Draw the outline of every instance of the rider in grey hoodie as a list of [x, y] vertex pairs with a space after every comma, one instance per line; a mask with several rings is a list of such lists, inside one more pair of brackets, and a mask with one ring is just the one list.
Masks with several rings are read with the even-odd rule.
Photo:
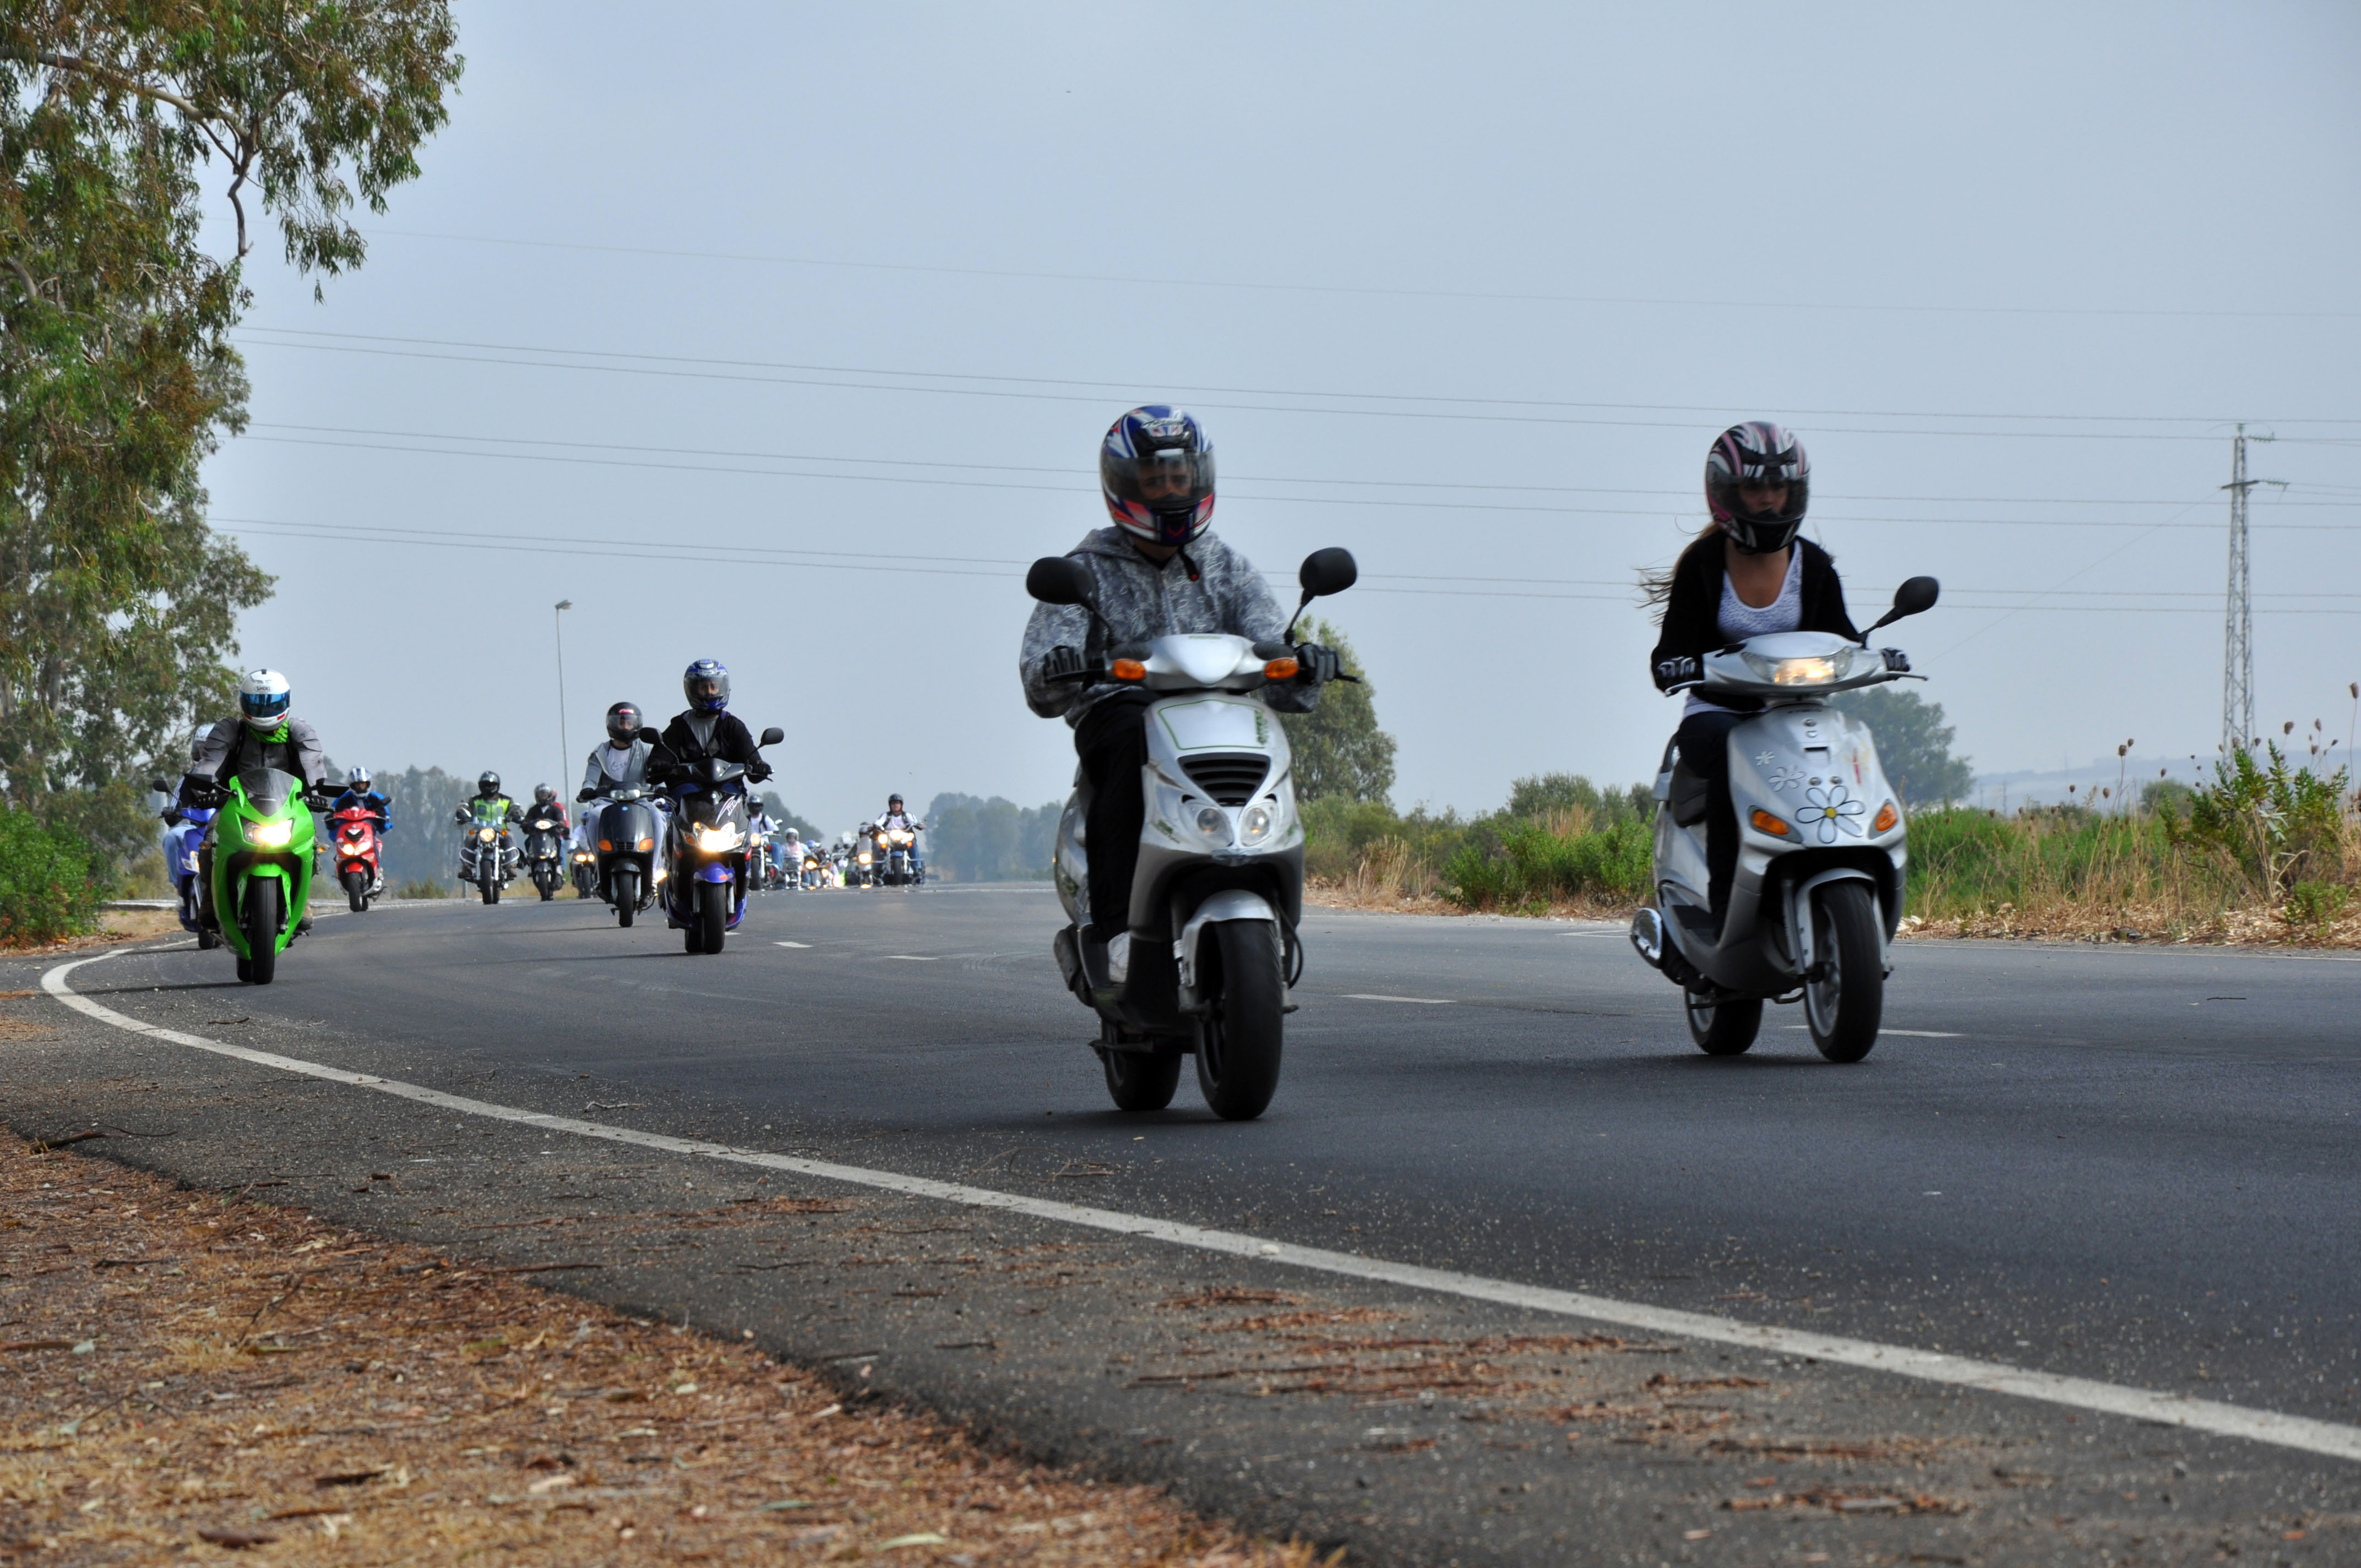
[[[1108, 432], [1101, 448], [1102, 491], [1115, 525], [1090, 532], [1070, 554], [1092, 570], [1104, 633], [1083, 607], [1037, 605], [1027, 628], [1020, 653], [1020, 673], [1028, 706], [1043, 718], [1063, 717], [1074, 728], [1077, 754], [1094, 792], [1088, 817], [1090, 939], [1109, 943], [1124, 931], [1146, 810], [1138, 778], [1147, 760], [1145, 712], [1151, 695], [1134, 687], [1052, 678], [1105, 662], [1110, 649], [1177, 633], [1229, 633], [1262, 642], [1279, 641], [1289, 621], [1268, 587], [1246, 559], [1208, 531], [1215, 482], [1212, 444], [1193, 415], [1152, 404], [1126, 413]], [[1319, 684], [1336, 674], [1334, 652], [1305, 645], [1296, 684], [1266, 687], [1265, 700], [1274, 710], [1303, 712], [1315, 706]]]

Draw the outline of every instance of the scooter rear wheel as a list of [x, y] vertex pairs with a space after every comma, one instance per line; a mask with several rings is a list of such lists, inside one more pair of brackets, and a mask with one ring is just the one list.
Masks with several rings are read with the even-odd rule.
[[1805, 984], [1804, 1008], [1814, 1044], [1827, 1060], [1848, 1064], [1862, 1060], [1874, 1046], [1882, 1025], [1883, 959], [1875, 908], [1868, 886], [1854, 880], [1823, 885], [1813, 897], [1814, 948], [1820, 977]]
[[1275, 928], [1268, 921], [1233, 920], [1215, 922], [1211, 928], [1218, 970], [1210, 988], [1213, 1009], [1200, 1025], [1196, 1064], [1198, 1081], [1207, 1105], [1224, 1120], [1249, 1120], [1260, 1115], [1274, 1096], [1280, 1073], [1285, 995]]
[[1103, 1048], [1099, 1051], [1110, 1096], [1116, 1109], [1129, 1113], [1164, 1110], [1174, 1097], [1180, 1077], [1181, 1056], [1170, 1053], [1148, 1054]]
[[1708, 1001], [1697, 991], [1684, 992], [1685, 1009], [1694, 1042], [1708, 1055], [1720, 1057], [1737, 1056], [1749, 1050], [1758, 1036], [1763, 1007], [1762, 1001]]

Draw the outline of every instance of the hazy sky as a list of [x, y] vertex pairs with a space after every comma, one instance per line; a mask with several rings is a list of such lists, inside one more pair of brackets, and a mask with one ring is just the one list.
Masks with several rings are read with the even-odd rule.
[[1092, 472], [1098, 435], [1124, 407], [1169, 399], [1200, 412], [1220, 452], [1219, 533], [1285, 582], [1309, 549], [1348, 544], [1364, 585], [1327, 607], [1353, 638], [1400, 750], [1397, 802], [1490, 808], [1521, 773], [1646, 776], [1677, 714], [1645, 675], [1654, 629], [1631, 585], [1699, 527], [1704, 449], [1735, 418], [1780, 418], [1809, 444], [1815, 535], [1835, 553], [1863, 623], [1913, 572], [1943, 579], [1944, 606], [1896, 630], [1980, 769], [2048, 767], [2107, 752], [2210, 753], [2218, 737], [2229, 422], [2262, 429], [2254, 551], [2258, 718], [2349, 728], [2346, 682], [2361, 678], [2361, 14], [2349, 5], [884, 6], [459, 5], [467, 71], [450, 123], [372, 235], [368, 265], [324, 297], [258, 252], [247, 329], [255, 425], [209, 466], [214, 511], [280, 584], [240, 628], [245, 661], [282, 666], [339, 763], [501, 770], [519, 795], [561, 767], [552, 604], [565, 614], [569, 780], [618, 696], [668, 716], [691, 658], [723, 658], [747, 722], [787, 727], [779, 784], [794, 807], [835, 829], [895, 790], [1054, 798], [1071, 774], [1069, 732], [1027, 713], [1016, 679], [1024, 564], [1104, 522]]

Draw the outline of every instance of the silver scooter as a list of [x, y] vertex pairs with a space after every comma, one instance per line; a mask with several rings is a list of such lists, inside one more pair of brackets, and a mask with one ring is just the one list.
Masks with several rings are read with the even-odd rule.
[[[1802, 1000], [1810, 1037], [1825, 1058], [1846, 1063], [1862, 1060], [1878, 1039], [1891, 939], [1903, 916], [1907, 831], [1899, 796], [1883, 775], [1869, 729], [1827, 706], [1829, 694], [1913, 677], [1903, 655], [1826, 632], [1761, 635], [1704, 657], [1700, 679], [1677, 688], [1763, 699], [1765, 709], [1729, 730], [1728, 765], [1740, 833], [1740, 854], [1719, 938], [1709, 909], [1707, 850], [1708, 784], [1668, 745], [1655, 781], [1654, 905], [1635, 915], [1630, 938], [1642, 958], [1682, 988], [1694, 1042], [1709, 1056], [1738, 1056], [1754, 1044], [1765, 1003]], [[1892, 609], [1868, 631], [1934, 607], [1939, 593], [1935, 578], [1916, 576], [1900, 586]]]
[[[1101, 1018], [1096, 1050], [1115, 1104], [1122, 1111], [1159, 1111], [1172, 1100], [1183, 1055], [1192, 1055], [1206, 1104], [1224, 1119], [1252, 1119], [1265, 1111], [1278, 1086], [1288, 992], [1302, 971], [1300, 935], [1304, 836], [1296, 810], [1290, 749], [1283, 729], [1258, 694], [1268, 684], [1297, 676], [1292, 620], [1281, 642], [1268, 645], [1229, 634], [1169, 634], [1140, 647], [1109, 647], [1107, 661], [1066, 678], [1131, 685], [1158, 695], [1147, 710], [1146, 814], [1125, 934], [1104, 949], [1080, 936], [1091, 920], [1085, 825], [1093, 791], [1080, 769], [1056, 832], [1052, 878], [1071, 923], [1055, 936], [1052, 951], [1067, 986]], [[1063, 556], [1038, 560], [1027, 576], [1027, 592], [1042, 603], [1084, 606], [1096, 620], [1095, 578], [1082, 562]], [[1333, 547], [1308, 556], [1300, 572], [1303, 605], [1353, 586], [1357, 569], [1349, 552]]]

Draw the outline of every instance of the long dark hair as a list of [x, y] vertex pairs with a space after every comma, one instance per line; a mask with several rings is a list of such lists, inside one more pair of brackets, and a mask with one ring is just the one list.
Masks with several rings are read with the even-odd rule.
[[1672, 565], [1658, 572], [1642, 572], [1638, 578], [1644, 606], [1661, 608], [1667, 605], [1682, 565], [1697, 550], [1724, 536], [1719, 521], [1708, 521], [1701, 532], [1686, 545]]

